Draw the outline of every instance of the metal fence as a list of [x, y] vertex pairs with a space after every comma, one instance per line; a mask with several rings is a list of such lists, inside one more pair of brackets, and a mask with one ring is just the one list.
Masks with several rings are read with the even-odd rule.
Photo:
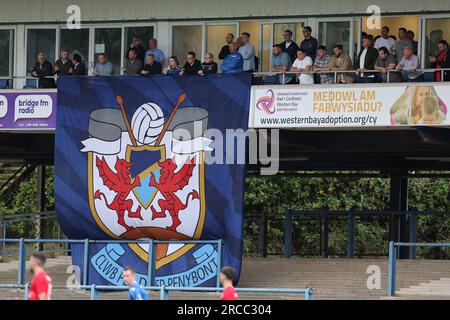
[[[55, 211], [50, 211], [48, 212], [16, 214], [7, 214], [3, 216], [3, 221], [0, 221], [0, 227], [2, 232], [0, 238], [17, 239], [23, 238], [28, 239], [34, 238], [51, 239], [60, 239], [65, 238], [57, 220]], [[0, 257], [5, 258], [19, 255], [19, 248], [16, 243], [7, 243], [0, 240]], [[45, 253], [66, 253], [70, 250], [67, 244], [51, 244], [39, 243], [39, 249]]]
[[[89, 290], [90, 294], [91, 300], [97, 300], [99, 291], [127, 291], [129, 288], [125, 286], [108, 286], [92, 284], [88, 285], [88, 277], [89, 245], [94, 244], [103, 243], [108, 244], [112, 243], [129, 244], [149, 244], [148, 280], [149, 286], [143, 287], [147, 290], [152, 291], [158, 291], [161, 300], [169, 300], [169, 292], [221, 292], [219, 273], [222, 265], [222, 248], [223, 244], [222, 240], [206, 240], [178, 241], [172, 240], [168, 241], [148, 240], [100, 240], [78, 239], [0, 239], [1, 242], [8, 243], [19, 243], [19, 254], [17, 284], [0, 284], [0, 289], [24, 289], [24, 300], [28, 299], [29, 288], [29, 284], [25, 282], [26, 243], [54, 243], [83, 244], [83, 250], [82, 284], [73, 288], [80, 289]], [[218, 261], [217, 268], [216, 287], [177, 287], [155, 286], [155, 274], [156, 244], [209, 244], [216, 245], [218, 249]], [[257, 288], [237, 288], [237, 292], [246, 292], [303, 294], [306, 300], [313, 300], [313, 289], [309, 288], [303, 289], [258, 288]], [[60, 287], [63, 288], [71, 289], [68, 287]]]
[[[0, 77], [0, 89], [36, 89], [40, 87], [39, 83], [41, 79], [53, 79], [57, 81], [59, 77], [57, 75], [53, 76], [48, 76], [39, 78], [31, 76], [12, 76]], [[331, 70], [327, 71], [304, 71], [268, 72], [254, 72], [253, 74], [255, 78], [264, 78], [277, 76], [280, 84], [286, 84], [286, 75], [294, 75], [309, 74], [313, 75], [328, 74], [332, 75], [334, 83], [338, 83], [338, 76], [344, 74], [351, 74], [357, 76], [360, 74], [355, 70]], [[434, 74], [437, 72], [441, 73], [440, 79], [444, 82], [444, 73], [450, 70], [450, 68], [427, 68], [423, 69], [410, 70], [412, 72], [427, 75]], [[407, 72], [409, 71], [391, 70], [387, 70], [387, 82], [390, 83], [390, 78], [392, 73], [398, 73]], [[364, 73], [381, 75], [381, 71], [377, 70], [364, 70]], [[25, 81], [20, 88], [14, 82], [17, 80], [22, 80], [18, 82], [22, 82]], [[434, 81], [433, 77], [428, 76], [424, 81]], [[124, 75], [112, 75], [109, 77], [120, 77]], [[126, 75], [129, 76], [134, 76], [138, 77], [141, 75]], [[74, 76], [77, 77], [88, 77], [88, 75], [84, 76]], [[258, 85], [263, 83], [254, 83]], [[419, 80], [416, 82], [423, 82]]]
[[[50, 76], [38, 78], [31, 76], [18, 76], [0, 77], [0, 89], [37, 89], [40, 87], [39, 83], [41, 79], [54, 79], [56, 82], [58, 78], [57, 74], [56, 76]], [[20, 81], [22, 83], [20, 87], [16, 84], [16, 80]]]
[[[283, 214], [249, 214], [244, 216], [244, 255], [251, 256], [264, 256], [272, 255], [289, 257], [294, 256], [343, 256], [349, 258], [356, 256], [388, 256], [388, 250], [390, 225], [393, 217], [397, 219], [406, 218], [410, 230], [409, 238], [410, 242], [421, 241], [438, 241], [437, 239], [422, 236], [418, 229], [418, 225], [426, 225], [429, 218], [450, 216], [450, 212], [430, 211], [408, 211], [404, 212], [390, 211], [297, 211], [289, 210]], [[6, 215], [1, 227], [5, 239], [65, 239], [57, 221], [55, 211], [50, 212]], [[71, 252], [69, 243], [41, 242], [26, 242], [27, 251], [37, 249], [49, 255], [67, 254]], [[0, 257], [7, 258], [18, 257], [20, 253], [18, 242], [6, 242], [0, 241]], [[378, 226], [382, 234], [373, 235], [372, 245], [368, 248], [362, 244], [362, 236], [358, 231], [358, 227], [372, 228]], [[418, 254], [438, 258], [448, 254], [440, 251], [431, 252], [422, 249]], [[415, 248], [410, 248], [410, 256], [415, 257], [416, 252]], [[326, 231], [329, 231], [329, 238]]]
[[450, 248], [450, 243], [426, 243], [404, 242], [397, 242], [391, 241], [389, 244], [388, 272], [388, 296], [395, 296], [396, 292], [396, 266], [398, 250], [399, 247], [407, 247], [411, 248], [422, 247], [441, 247]]
[[0, 242], [7, 243], [15, 243], [19, 245], [17, 284], [20, 285], [25, 285], [25, 269], [27, 253], [27, 248], [26, 244], [33, 244], [37, 243], [44, 244], [54, 243], [69, 244], [78, 244], [83, 245], [83, 264], [81, 272], [82, 276], [82, 285], [88, 285], [89, 259], [89, 246], [92, 244], [148, 244], [149, 248], [147, 277], [148, 281], [151, 285], [155, 285], [155, 278], [156, 268], [155, 264], [156, 258], [156, 244], [191, 244], [198, 245], [211, 244], [217, 246], [218, 256], [216, 284], [218, 288], [220, 283], [219, 275], [222, 264], [222, 254], [223, 240], [217, 240], [155, 240], [151, 239], [147, 240], [101, 240], [79, 239], [10, 239], [2, 238]]
[[[148, 291], [152, 291], [159, 292], [159, 296], [160, 300], [169, 300], [169, 292], [222, 292], [224, 289], [220, 287], [167, 287], [163, 286], [159, 287], [155, 286], [145, 286], [144, 289]], [[260, 293], [272, 293], [303, 294], [305, 300], [314, 300], [314, 291], [312, 288], [300, 289], [265, 288], [234, 288], [237, 292]], [[109, 292], [120, 291], [127, 291], [130, 289], [125, 286], [110, 286], [98, 285], [92, 284], [94, 285], [82, 286], [78, 286], [77, 289], [82, 289], [90, 291], [90, 300], [98, 300], [98, 291], [105, 291]], [[23, 295], [23, 300], [28, 300], [29, 294], [29, 283], [22, 285], [4, 285], [0, 284], [0, 289], [17, 289], [24, 290]], [[67, 287], [52, 287], [55, 289], [71, 289]]]
[[[256, 253], [261, 256], [276, 255], [282, 255], [288, 258], [295, 255], [304, 256], [320, 256], [324, 258], [331, 256], [343, 256], [347, 258], [382, 256], [386, 257], [389, 253], [390, 229], [393, 220], [405, 219], [408, 226], [408, 240], [414, 242], [423, 238], [418, 230], [419, 223], [424, 219], [421, 224], [425, 226], [427, 217], [450, 217], [450, 212], [440, 211], [356, 211], [328, 211], [324, 210], [308, 211], [287, 210], [284, 214], [274, 214], [246, 215], [244, 227], [244, 247], [249, 255]], [[371, 241], [375, 244], [366, 250], [362, 250], [362, 239], [357, 226], [362, 224], [368, 226], [378, 225], [383, 234], [378, 236], [377, 240]], [[338, 242], [330, 244], [328, 235], [333, 233], [339, 234]], [[408, 255], [412, 258], [416, 257], [416, 248], [410, 248]], [[312, 238], [306, 238], [306, 234], [315, 236]], [[435, 257], [439, 256], [436, 252]]]
[[[169, 292], [222, 292], [224, 288], [214, 287], [168, 287], [163, 286], [159, 287], [144, 287], [145, 290], [158, 291], [160, 292], [160, 300], [169, 300]], [[280, 293], [299, 294], [303, 294], [305, 300], [313, 300], [313, 289], [309, 288], [303, 289], [291, 289], [269, 288], [235, 288], [237, 292], [265, 293]], [[91, 300], [97, 300], [97, 290], [109, 290], [124, 291], [130, 289], [124, 286], [120, 287], [108, 286], [99, 286], [93, 285], [89, 287], [82, 287], [85, 289], [89, 289], [91, 293]]]
[[[333, 79], [333, 83], [339, 84], [338, 79], [339, 75], [347, 75], [351, 74], [357, 77], [360, 74], [355, 70], [330, 70], [326, 71], [296, 71], [274, 72], [255, 72], [253, 76], [262, 78], [271, 77], [277, 77], [279, 84], [286, 84], [286, 75], [293, 75], [298, 76], [302, 74], [319, 75], [324, 74], [328, 74], [332, 75]], [[440, 71], [440, 78], [442, 83], [444, 80], [444, 74], [446, 71], [450, 71], [450, 68], [444, 68], [440, 69], [432, 68], [427, 68], [425, 69], [417, 69], [408, 71], [392, 70], [387, 70], [386, 79], [387, 77], [387, 83], [391, 83], [391, 74], [394, 73], [400, 74], [412, 72], [417, 73], [422, 75], [433, 74]], [[364, 73], [369, 74], [376, 74], [380, 78], [382, 73], [378, 70], [364, 70]], [[434, 78], [428, 76], [423, 81], [417, 80], [417, 82], [425, 82], [434, 81]]]

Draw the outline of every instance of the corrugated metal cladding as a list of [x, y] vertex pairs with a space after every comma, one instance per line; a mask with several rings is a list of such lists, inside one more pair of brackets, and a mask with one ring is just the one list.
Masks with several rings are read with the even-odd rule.
[[377, 4], [384, 13], [431, 12], [437, 12], [450, 11], [450, 0], [444, 0], [224, 0], [77, 0], [0, 0], [0, 23], [37, 22], [64, 22], [67, 17], [66, 10], [68, 6], [75, 4], [80, 6], [83, 21], [150, 20], [216, 19], [231, 18], [302, 16], [340, 15], [351, 14], [364, 14], [369, 5]]

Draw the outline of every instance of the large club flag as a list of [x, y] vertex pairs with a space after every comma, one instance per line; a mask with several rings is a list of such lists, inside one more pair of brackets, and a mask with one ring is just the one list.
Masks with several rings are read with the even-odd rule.
[[[176, 243], [157, 244], [153, 255], [149, 255], [150, 247], [147, 243], [95, 243], [89, 245], [87, 279], [90, 284], [123, 285], [122, 271], [127, 264], [136, 268], [139, 283], [149, 285], [148, 262], [154, 255], [155, 284], [169, 286], [215, 286], [219, 261], [222, 256], [222, 264], [232, 266], [240, 274], [242, 250], [243, 220], [244, 164], [212, 163], [204, 159], [231, 158], [226, 149], [226, 129], [247, 129], [251, 80], [249, 73], [203, 77], [158, 76], [150, 77], [63, 77], [59, 78], [55, 160], [55, 205], [59, 222], [67, 238], [103, 240], [113, 239], [126, 240], [148, 239], [165, 240], [180, 240]], [[84, 264], [83, 244], [73, 244], [72, 249], [73, 263], [82, 269]], [[224, 240], [222, 251], [216, 243], [189, 244], [181, 243], [187, 240], [220, 240]], [[214, 139], [218, 132], [223, 134], [223, 139]]]

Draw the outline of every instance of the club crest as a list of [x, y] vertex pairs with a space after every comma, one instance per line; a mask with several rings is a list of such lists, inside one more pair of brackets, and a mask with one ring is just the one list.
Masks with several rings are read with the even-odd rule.
[[[117, 102], [120, 108], [101, 108], [91, 113], [89, 121], [89, 137], [82, 142], [85, 147], [80, 151], [87, 153], [88, 165], [88, 196], [91, 213], [99, 227], [108, 235], [117, 239], [195, 240], [200, 238], [204, 224], [206, 207], [205, 194], [204, 153], [212, 150], [209, 146], [212, 141], [204, 136], [207, 126], [207, 111], [198, 107], [183, 106], [186, 96], [182, 95], [166, 121], [161, 107], [153, 103], [147, 103], [140, 106], [134, 111], [131, 121], [127, 118], [123, 99], [117, 96]], [[158, 268], [180, 257], [190, 249], [192, 245], [175, 244], [165, 245], [159, 243], [156, 247], [156, 267]], [[148, 261], [148, 245], [140, 244], [129, 245], [143, 261]]]

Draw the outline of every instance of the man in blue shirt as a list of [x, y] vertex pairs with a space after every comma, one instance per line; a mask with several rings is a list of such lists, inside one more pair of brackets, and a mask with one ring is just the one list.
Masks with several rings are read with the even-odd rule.
[[[281, 73], [290, 72], [292, 64], [290, 56], [287, 52], [283, 52], [280, 44], [274, 44], [272, 50], [273, 52], [272, 59], [271, 72]], [[269, 84], [285, 84], [289, 83], [294, 80], [295, 76], [296, 75], [288, 73], [283, 75], [279, 74], [267, 77], [264, 79], [264, 83]]]
[[239, 73], [243, 72], [243, 68], [244, 60], [242, 54], [238, 52], [238, 47], [236, 42], [232, 42], [229, 46], [230, 52], [225, 58], [221, 66], [221, 69], [223, 73]]
[[158, 45], [157, 40], [153, 38], [149, 40], [149, 50], [147, 50], [146, 55], [147, 56], [151, 54], [155, 56], [155, 60], [161, 64], [163, 66], [164, 66], [165, 58], [165, 56], [162, 50], [158, 49]]
[[99, 54], [98, 58], [98, 62], [95, 67], [93, 73], [96, 76], [110, 76], [112, 75], [114, 71], [114, 67], [112, 63], [108, 60], [106, 55], [102, 53], [103, 54]]
[[144, 288], [136, 282], [136, 273], [134, 268], [130, 266], [126, 266], [128, 267], [125, 267], [123, 272], [123, 276], [125, 283], [129, 288], [129, 299], [132, 300], [149, 300], [149, 298]]

